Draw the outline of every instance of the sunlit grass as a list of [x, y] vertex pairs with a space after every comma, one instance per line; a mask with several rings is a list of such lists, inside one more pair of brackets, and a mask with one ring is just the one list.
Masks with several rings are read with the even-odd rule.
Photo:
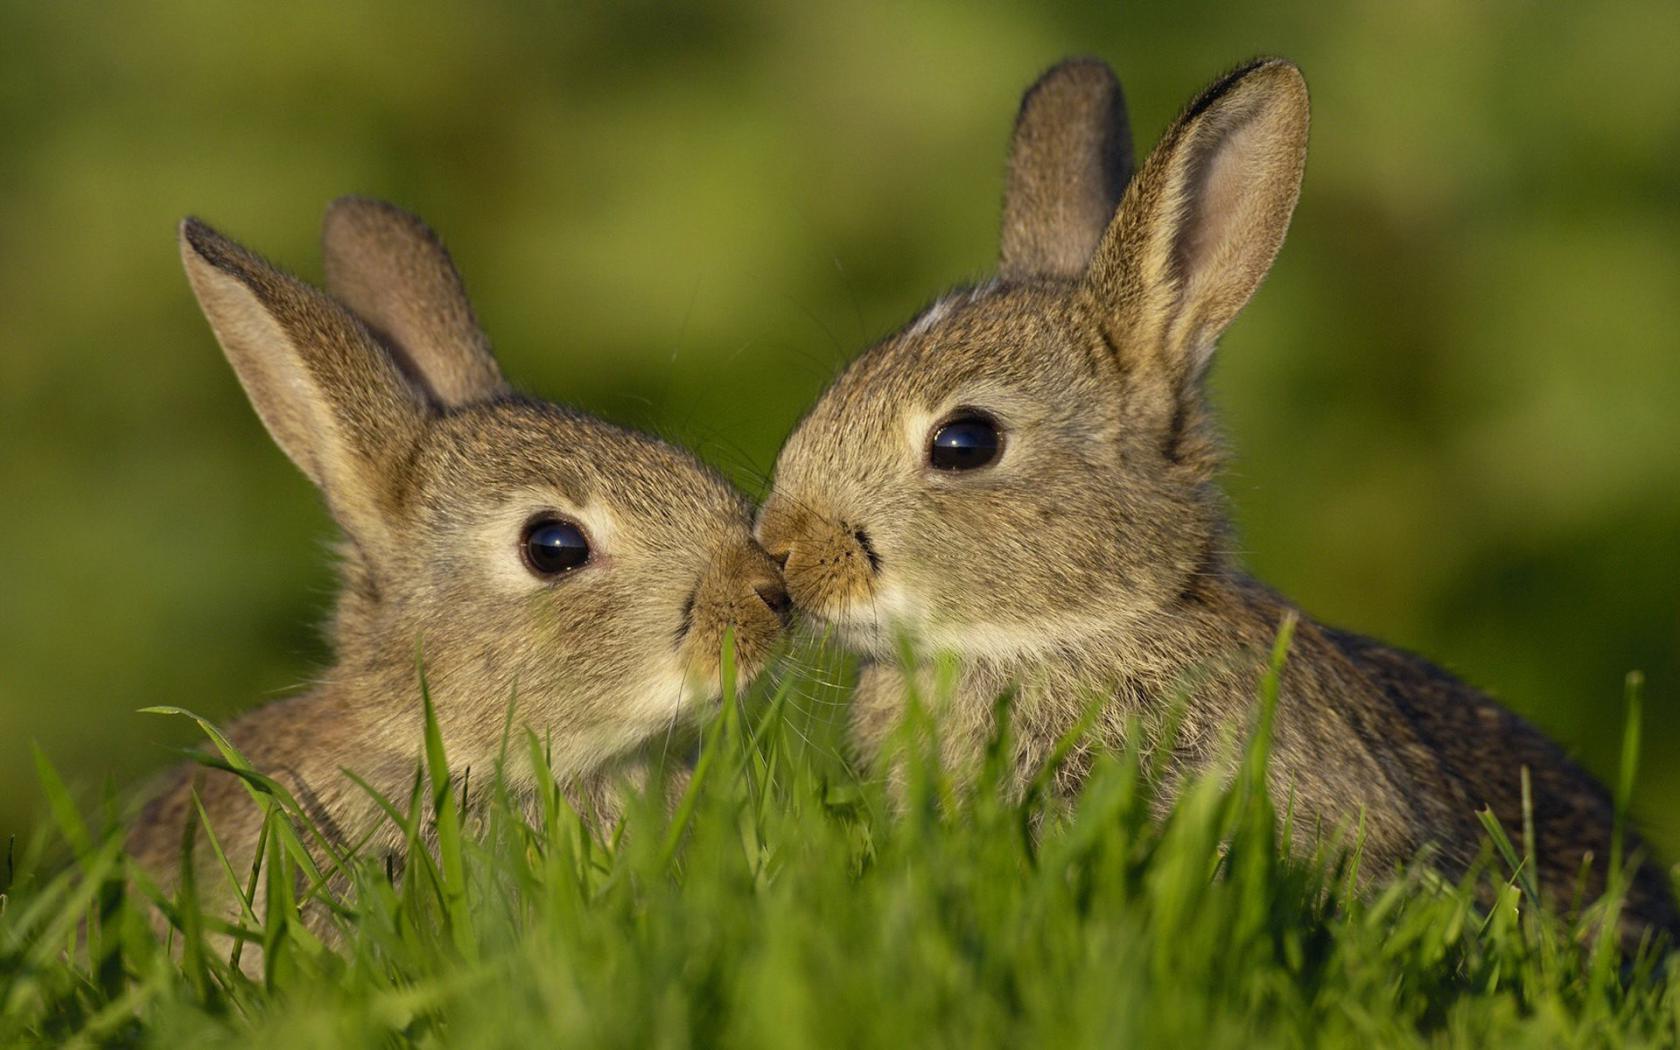
[[[916, 710], [901, 738], [904, 796], [889, 803], [878, 783], [853, 775], [832, 751], [836, 715], [825, 672], [795, 670], [742, 696], [727, 686], [721, 713], [705, 727], [692, 777], [674, 810], [640, 796], [616, 829], [589, 828], [547, 775], [533, 795], [509, 787], [516, 762], [547, 770], [545, 742], [510, 718], [498, 770], [452, 770], [426, 695], [426, 740], [409, 797], [378, 801], [409, 847], [405, 866], [333, 844], [310, 825], [289, 793], [249, 765], [210, 725], [211, 764], [241, 778], [266, 809], [263, 864], [236, 871], [207, 825], [193, 828], [244, 905], [233, 923], [205, 913], [192, 879], [165, 897], [129, 866], [112, 803], [90, 823], [44, 757], [38, 771], [57, 832], [0, 870], [0, 1045], [757, 1045], [786, 1046], [927, 1045], [1672, 1045], [1680, 1032], [1680, 989], [1650, 953], [1624, 961], [1597, 924], [1616, 913], [1614, 894], [1570, 921], [1538, 910], [1527, 875], [1533, 845], [1496, 835], [1483, 872], [1451, 887], [1419, 871], [1366, 895], [1356, 894], [1357, 828], [1340, 848], [1296, 849], [1308, 831], [1278, 816], [1264, 788], [1269, 724], [1288, 636], [1280, 638], [1236, 777], [1193, 779], [1158, 821], [1154, 754], [1136, 747], [1100, 756], [1080, 797], [1056, 800], [1043, 776], [1020, 799], [1006, 795], [997, 745], [970, 792], [934, 763], [933, 720]], [[324, 939], [299, 920], [309, 910], [323, 917]], [[1630, 756], [1639, 744], [1636, 706], [1627, 730]], [[1630, 759], [1617, 786], [1625, 799], [1635, 773]], [[169, 917], [167, 938], [153, 933], [157, 913]]]

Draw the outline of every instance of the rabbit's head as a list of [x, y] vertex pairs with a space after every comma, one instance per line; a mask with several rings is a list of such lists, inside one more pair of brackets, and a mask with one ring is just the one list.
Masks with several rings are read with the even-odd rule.
[[862, 650], [886, 655], [898, 629], [939, 650], [980, 658], [1019, 659], [1156, 618], [1220, 557], [1225, 512], [1212, 484], [1219, 457], [1202, 386], [1216, 339], [1254, 292], [1280, 246], [1298, 194], [1307, 140], [1308, 100], [1300, 73], [1284, 60], [1259, 61], [1222, 78], [1190, 105], [1135, 175], [1121, 90], [1106, 66], [1086, 59], [1054, 67], [1025, 95], [1010, 148], [998, 277], [951, 293], [855, 361], [800, 422], [780, 455], [757, 533], [780, 561], [794, 605]]
[[664, 731], [717, 697], [722, 635], [733, 627], [742, 673], [761, 667], [781, 628], [787, 601], [774, 566], [750, 535], [750, 508], [729, 485], [687, 453], [646, 436], [509, 391], [444, 248], [419, 220], [386, 203], [346, 198], [330, 209], [323, 232], [328, 296], [280, 271], [193, 219], [182, 223], [179, 242], [188, 277], [209, 322], [270, 435], [321, 491], [342, 532], [345, 584], [333, 626], [339, 661], [327, 678], [359, 703], [386, 709], [393, 734], [418, 725], [417, 667], [424, 666], [446, 737], [469, 752], [500, 735], [510, 701], [517, 720], [549, 739], [558, 766], [581, 771]]

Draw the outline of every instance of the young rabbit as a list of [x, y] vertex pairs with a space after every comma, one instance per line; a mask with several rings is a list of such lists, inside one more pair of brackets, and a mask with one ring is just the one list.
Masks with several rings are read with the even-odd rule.
[[[551, 747], [553, 768], [583, 805], [612, 807], [612, 788], [664, 749], [672, 729], [716, 702], [722, 634], [733, 626], [742, 674], [759, 669], [782, 627], [788, 603], [775, 566], [750, 535], [750, 509], [738, 493], [689, 454], [649, 437], [510, 391], [444, 248], [419, 220], [388, 204], [351, 197], [329, 208], [323, 235], [328, 296], [281, 272], [192, 218], [180, 226], [180, 249], [189, 281], [222, 347], [274, 441], [321, 490], [342, 532], [343, 586], [331, 628], [337, 661], [308, 694], [263, 707], [233, 723], [226, 733], [256, 768], [285, 784], [318, 826], [346, 845], [373, 831], [372, 850], [395, 849], [403, 841], [345, 770], [405, 805], [422, 751], [421, 660], [454, 771], [491, 776], [512, 701], [516, 730], [528, 725]], [[236, 777], [189, 766], [145, 809], [130, 838], [131, 849], [166, 885], [173, 881], [194, 789], [235, 871], [249, 871], [261, 815]], [[199, 836], [200, 893], [227, 883]], [[527, 762], [509, 760], [508, 775], [532, 782]]]
[[[939, 716], [941, 746], [955, 769], [972, 768], [991, 732], [994, 699], [1013, 687], [1014, 761], [1023, 784], [1100, 689], [1107, 697], [1093, 733], [1098, 744], [1118, 744], [1130, 716], [1153, 717], [1188, 693], [1169, 777], [1217, 760], [1222, 728], [1247, 720], [1270, 645], [1292, 606], [1237, 567], [1216, 479], [1221, 456], [1203, 385], [1217, 338], [1253, 293], [1280, 247], [1302, 182], [1309, 103], [1301, 73], [1287, 61], [1260, 60], [1220, 79], [1191, 104], [1134, 176], [1122, 91], [1105, 65], [1084, 59], [1056, 66], [1026, 93], [1011, 142], [997, 279], [952, 293], [854, 361], [788, 438], [757, 526], [760, 540], [780, 563], [795, 606], [865, 657], [851, 717], [853, 742], [866, 757], [878, 757], [906, 704], [906, 682], [894, 637], [906, 632], [922, 651], [954, 654], [959, 668], [954, 694]], [[1457, 874], [1477, 858], [1484, 836], [1476, 812], [1489, 806], [1520, 843], [1523, 768], [1531, 775], [1534, 829], [1544, 891], [1566, 906], [1590, 856], [1593, 889], [1604, 886], [1613, 809], [1604, 789], [1527, 723], [1418, 656], [1301, 618], [1288, 659], [1275, 724], [1271, 784], [1279, 801], [1293, 792], [1296, 822], [1344, 828], [1363, 817], [1365, 870], [1390, 871], [1428, 845], [1441, 869]], [[1647, 860], [1632, 880], [1629, 929], [1677, 927], [1664, 873]], [[1060, 784], [1073, 789], [1089, 756], [1076, 755]]]

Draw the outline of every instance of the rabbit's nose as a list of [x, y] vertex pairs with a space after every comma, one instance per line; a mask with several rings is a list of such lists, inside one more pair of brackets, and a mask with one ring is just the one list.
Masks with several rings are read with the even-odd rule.
[[790, 530], [776, 527], [777, 523], [772, 523], [769, 528], [762, 520], [756, 534], [762, 548], [779, 571], [784, 571], [793, 547]]
[[784, 570], [794, 547], [802, 523], [800, 515], [782, 499], [774, 494], [761, 510], [754, 531], [755, 538], [779, 570]]
[[[780, 579], [762, 581], [754, 585], [754, 591], [785, 628], [791, 619], [792, 605], [787, 591]], [[785, 562], [785, 554], [780, 561]]]

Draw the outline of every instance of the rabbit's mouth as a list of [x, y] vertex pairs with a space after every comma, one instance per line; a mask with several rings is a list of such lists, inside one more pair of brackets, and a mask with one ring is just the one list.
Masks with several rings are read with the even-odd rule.
[[918, 651], [924, 646], [925, 625], [912, 596], [901, 587], [885, 584], [870, 587], [862, 593], [836, 602], [800, 602], [797, 590], [795, 599], [805, 630], [823, 640], [835, 640], [852, 651], [878, 658], [887, 658], [903, 652], [906, 646]]
[[726, 638], [731, 639], [733, 672], [739, 684], [745, 685], [767, 664], [790, 615], [790, 596], [772, 559], [755, 544], [749, 543], [714, 557], [678, 612], [674, 652], [694, 686], [716, 693], [720, 687]]
[[[697, 656], [689, 658], [685, 671], [679, 706], [701, 714], [713, 711], [720, 705], [724, 689], [724, 670], [721, 646], [714, 655]], [[735, 690], [745, 690], [768, 664], [774, 647], [775, 637], [759, 639], [746, 632], [735, 635], [732, 653], [732, 666], [729, 670]]]
[[793, 606], [808, 622], [842, 635], [849, 645], [862, 647], [872, 639], [884, 641], [883, 627], [896, 621], [900, 603], [883, 581], [887, 565], [878, 546], [864, 526], [812, 510], [806, 501], [782, 498], [774, 493], [759, 517], [758, 537], [779, 567]]

